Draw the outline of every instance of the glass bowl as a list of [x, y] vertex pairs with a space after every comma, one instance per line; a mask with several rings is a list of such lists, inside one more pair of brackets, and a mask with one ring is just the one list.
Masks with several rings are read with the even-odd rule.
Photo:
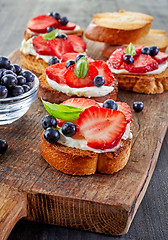
[[0, 125], [10, 124], [11, 123], [17, 120], [21, 117], [26, 113], [33, 102], [34, 102], [38, 95], [39, 83], [39, 81], [37, 77], [35, 76], [34, 82], [32, 82], [33, 86], [33, 88], [27, 92], [21, 95], [14, 97], [7, 98], [3, 99], [0, 99]]

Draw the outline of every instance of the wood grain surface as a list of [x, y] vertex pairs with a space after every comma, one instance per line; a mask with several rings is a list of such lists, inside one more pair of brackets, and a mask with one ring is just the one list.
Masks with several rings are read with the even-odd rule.
[[[168, 3], [166, 0], [156, 1], [136, 2], [132, 0], [128, 1], [123, 0], [103, 1], [99, 0], [95, 1], [84, 1], [78, 4], [76, 0], [70, 0], [45, 1], [39, 0], [35, 2], [31, 0], [27, 1], [15, 0], [17, 1], [6, 1], [2, 0], [0, 9], [1, 13], [0, 17], [1, 23], [1, 38], [0, 53], [7, 56], [11, 51], [19, 46], [22, 38], [24, 29], [28, 20], [33, 16], [46, 12], [54, 10], [58, 11], [66, 15], [71, 17], [73, 21], [77, 21], [84, 29], [90, 21], [93, 13], [107, 11], [115, 11], [121, 9], [138, 11], [153, 15], [154, 19], [153, 28], [159, 28], [168, 31], [167, 16]], [[113, 238], [116, 239], [167, 239], [167, 224], [168, 220], [167, 209], [168, 204], [167, 200], [168, 192], [167, 184], [168, 178], [168, 167], [167, 162], [168, 148], [168, 135], [166, 135], [162, 148], [158, 163], [151, 183], [129, 231], [125, 236]], [[21, 220], [14, 229], [10, 235], [9, 239], [64, 239], [112, 239], [113, 237], [75, 230], [48, 225], [40, 224]], [[15, 151], [16, 143], [10, 142], [10, 146], [9, 151], [11, 155], [15, 152], [17, 153], [15, 162], [17, 165], [19, 150], [25, 154], [25, 150], [18, 146]], [[16, 123], [15, 130], [19, 135], [20, 126], [25, 125], [24, 127], [28, 133], [29, 131], [29, 124], [19, 120], [21, 122]], [[34, 178], [38, 180], [38, 176], [34, 176], [28, 169], [24, 169], [22, 173], [27, 180]], [[44, 171], [42, 165], [35, 164], [34, 162], [30, 161], [29, 166], [33, 165], [35, 172]], [[14, 182], [18, 186], [23, 186], [23, 180], [22, 177]], [[9, 132], [9, 140], [13, 127], [7, 125], [5, 131]], [[6, 183], [10, 183], [13, 171], [13, 166], [10, 167], [11, 175]], [[31, 142], [28, 142], [28, 148], [32, 150]], [[30, 118], [25, 115], [24, 119], [28, 120]], [[5, 169], [3, 175], [5, 179]], [[29, 187], [26, 183], [25, 187]], [[14, 177], [17, 178], [17, 173]], [[142, 98], [140, 94], [140, 101]], [[18, 145], [21, 144], [19, 140]]]

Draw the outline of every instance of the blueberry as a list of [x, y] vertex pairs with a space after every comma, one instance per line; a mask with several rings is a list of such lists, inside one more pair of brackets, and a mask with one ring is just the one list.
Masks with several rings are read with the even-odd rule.
[[74, 135], [75, 135], [76, 131], [76, 127], [74, 123], [70, 122], [66, 122], [62, 125], [62, 129], [61, 129], [63, 134], [68, 137], [70, 137]]
[[31, 82], [26, 82], [24, 85], [30, 86], [29, 87], [31, 90], [33, 87], [32, 83]]
[[12, 88], [11, 91], [12, 96], [16, 97], [17, 96], [22, 95], [24, 92], [24, 88], [21, 86], [16, 86]]
[[3, 76], [10, 74], [14, 75], [16, 78], [17, 75], [11, 70], [6, 70], [3, 72]]
[[98, 87], [100, 87], [104, 85], [105, 84], [105, 80], [103, 76], [98, 75], [96, 76], [95, 76], [93, 80], [93, 84]]
[[45, 130], [46, 129], [49, 127], [56, 127], [57, 126], [57, 122], [56, 118], [50, 115], [46, 115], [42, 120], [42, 126]]
[[7, 90], [6, 86], [4, 86], [0, 85], [0, 99], [6, 98], [8, 94], [8, 88]]
[[17, 81], [18, 82], [16, 77], [14, 75], [10, 74], [3, 76], [1, 79], [2, 84], [8, 87], [12, 87], [17, 85]]
[[70, 59], [70, 61], [69, 59], [66, 63], [66, 68], [69, 68], [70, 66], [75, 64], [76, 62], [75, 61]]
[[142, 111], [144, 107], [143, 102], [137, 101], [135, 103], [134, 101], [133, 108], [135, 112], [141, 112]]
[[80, 58], [85, 57], [87, 59], [86, 55], [84, 54], [78, 54], [76, 58], [76, 63]]
[[22, 69], [19, 65], [15, 64], [13, 66], [15, 67], [16, 71], [15, 73], [18, 75], [21, 73]]
[[62, 17], [60, 21], [61, 25], [65, 25], [70, 21], [66, 18], [68, 17]]
[[54, 11], [52, 16], [57, 20], [59, 20], [61, 17], [59, 13], [55, 12]]
[[24, 89], [24, 93], [29, 91], [31, 88], [27, 85], [23, 84], [25, 85], [22, 85], [23, 89]]
[[18, 85], [22, 85], [26, 83], [26, 78], [20, 75], [21, 76], [17, 76], [18, 84]]
[[16, 74], [16, 70], [14, 65], [10, 65], [9, 70], [10, 70]]
[[47, 33], [48, 33], [52, 31], [56, 29], [53, 27], [47, 27]]
[[0, 68], [2, 68], [9, 69], [10, 65], [10, 62], [8, 58], [4, 57], [0, 57]]
[[134, 62], [134, 58], [129, 54], [125, 54], [123, 57], [123, 59], [124, 63], [129, 64], [133, 64]]
[[4, 154], [6, 151], [8, 147], [8, 145], [6, 141], [2, 139], [0, 139], [0, 154]]
[[60, 39], [64, 38], [62, 39], [67, 39], [67, 35], [65, 34], [59, 34], [55, 37], [58, 38], [62, 38]]
[[106, 108], [116, 110], [118, 109], [118, 107], [117, 103], [113, 100], [109, 99], [110, 100], [106, 100], [103, 104], [103, 107]]
[[31, 72], [27, 70], [24, 71], [20, 74], [27, 79], [25, 80], [28, 82], [33, 82], [35, 78], [35, 75]]
[[154, 46], [150, 47], [150, 56], [152, 56], [152, 57], [158, 54], [159, 50], [157, 46]]
[[0, 79], [3, 75], [3, 72], [7, 70], [5, 68], [1, 68], [3, 69], [0, 69]]
[[141, 53], [144, 54], [149, 55], [150, 53], [150, 48], [149, 47], [145, 47], [141, 49]]
[[58, 58], [56, 57], [51, 57], [49, 60], [48, 65], [52, 65], [60, 62]]
[[60, 136], [60, 134], [58, 130], [52, 127], [50, 127], [46, 129], [44, 133], [44, 136], [45, 140], [49, 142], [50, 143], [55, 143], [59, 140]]
[[51, 12], [46, 15], [50, 16], [53, 16], [54, 12]]

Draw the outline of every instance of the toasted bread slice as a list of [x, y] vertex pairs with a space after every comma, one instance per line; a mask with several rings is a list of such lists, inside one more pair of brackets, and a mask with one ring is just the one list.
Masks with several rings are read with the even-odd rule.
[[[79, 99], [79, 96], [73, 95], [74, 96], [69, 96], [64, 93], [57, 91], [50, 87], [46, 79], [46, 74], [42, 74], [39, 78], [39, 92], [38, 97], [41, 99], [48, 101], [52, 103], [56, 103], [58, 104], [72, 97], [78, 97]], [[116, 80], [115, 79], [114, 86], [114, 90], [110, 93], [104, 96], [98, 97], [91, 97], [91, 99], [93, 99], [98, 102], [103, 102], [108, 99], [111, 99], [116, 100], [117, 98], [118, 88], [118, 84]]]
[[145, 14], [134, 12], [129, 12], [121, 10], [119, 12], [115, 12], [111, 13], [108, 12], [95, 14], [92, 21], [87, 28], [85, 34], [86, 37], [91, 40], [96, 41], [102, 42], [113, 45], [121, 45], [125, 43], [128, 44], [131, 42], [135, 42], [136, 41], [147, 34], [149, 32], [153, 19], [153, 17]]
[[85, 150], [81, 150], [76, 148], [68, 147], [62, 145], [58, 143], [56, 144], [51, 144], [47, 142], [44, 137], [42, 133], [41, 142], [41, 153], [43, 157], [49, 164], [53, 166], [57, 169], [67, 174], [76, 175], [87, 175], [94, 174], [97, 170], [102, 173], [111, 174], [120, 170], [124, 168], [128, 161], [130, 155], [132, 139], [122, 140], [122, 145], [114, 152], [100, 153], [96, 153], [91, 151]]
[[[149, 47], [152, 46], [156, 45], [159, 49], [161, 52], [165, 52], [168, 45], [168, 39], [164, 30], [154, 29], [150, 29], [149, 33], [145, 36], [134, 42], [132, 42], [135, 46], [139, 46], [141, 45]], [[106, 45], [105, 43], [104, 48], [102, 51], [102, 55], [108, 58], [109, 58], [112, 53], [118, 48], [123, 48], [127, 47], [127, 44], [123, 44], [122, 46], [115, 46], [107, 44]]]

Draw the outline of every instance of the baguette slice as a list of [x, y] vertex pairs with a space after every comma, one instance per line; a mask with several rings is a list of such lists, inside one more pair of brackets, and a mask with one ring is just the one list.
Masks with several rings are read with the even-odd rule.
[[[164, 30], [154, 29], [150, 29], [149, 33], [145, 36], [134, 42], [131, 42], [136, 46], [141, 45], [149, 47], [152, 46], [156, 45], [159, 49], [161, 52], [165, 52], [168, 45], [168, 39]], [[107, 44], [106, 45], [105, 43], [104, 48], [102, 51], [102, 55], [108, 58], [109, 58], [112, 53], [118, 48], [123, 48], [127, 47], [127, 44], [123, 44], [122, 46], [115, 46]]]
[[127, 43], [134, 42], [144, 36], [149, 32], [153, 19], [153, 17], [145, 14], [134, 12], [129, 12], [121, 10], [119, 12], [115, 12], [111, 13], [110, 12], [102, 13], [95, 14], [92, 21], [87, 28], [85, 34], [86, 38], [90, 39], [90, 40], [102, 42], [113, 45], [121, 45]]

